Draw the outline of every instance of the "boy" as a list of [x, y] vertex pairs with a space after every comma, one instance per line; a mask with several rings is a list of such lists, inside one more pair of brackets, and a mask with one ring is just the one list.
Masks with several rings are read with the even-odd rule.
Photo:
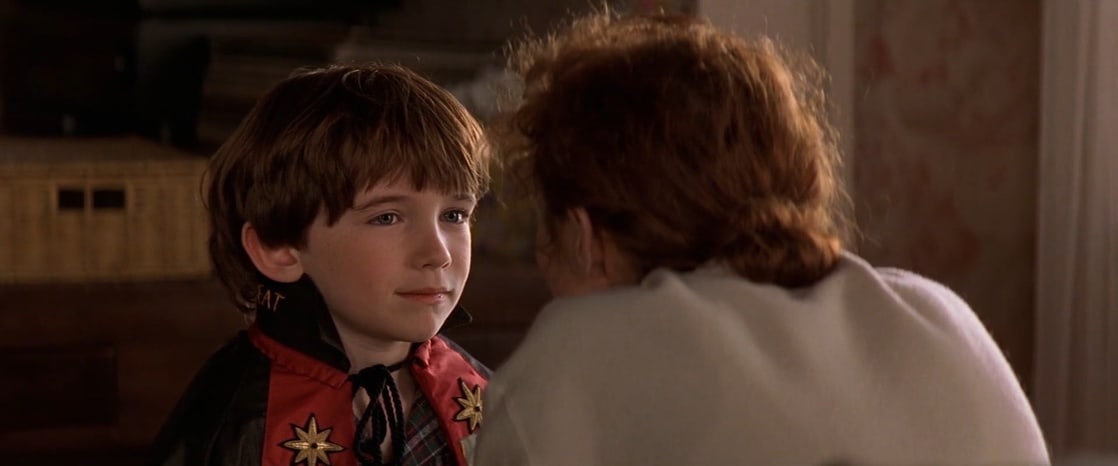
[[213, 158], [208, 171], [206, 198], [212, 227], [210, 250], [216, 271], [252, 325], [207, 361], [157, 438], [149, 465], [297, 465], [463, 464], [481, 419], [480, 397], [490, 371], [448, 340], [436, 335], [445, 322], [469, 321], [469, 315], [456, 306], [470, 269], [470, 217], [489, 180], [481, 127], [449, 93], [403, 67], [374, 65], [329, 67], [297, 73], [264, 95]]

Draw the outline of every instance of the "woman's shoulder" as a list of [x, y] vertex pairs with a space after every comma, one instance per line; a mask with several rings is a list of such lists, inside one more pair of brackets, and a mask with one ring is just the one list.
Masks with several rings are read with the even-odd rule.
[[895, 291], [910, 297], [925, 300], [931, 299], [945, 302], [945, 304], [956, 305], [961, 303], [962, 299], [952, 290], [947, 286], [935, 280], [913, 271], [892, 267], [875, 267], [875, 271], [880, 279]]
[[942, 312], [957, 319], [962, 317], [969, 321], [974, 312], [962, 297], [946, 285], [933, 279], [912, 271], [891, 267], [878, 267], [874, 269], [881, 281], [909, 305], [925, 310]]
[[684, 290], [690, 285], [685, 284], [680, 273], [658, 269], [652, 272], [639, 285], [623, 286], [577, 296], [554, 298], [543, 307], [538, 315], [534, 325], [542, 327], [559, 326], [595, 326], [610, 322], [632, 322], [634, 315], [647, 316], [676, 309], [687, 300], [690, 293]]
[[886, 290], [886, 295], [890, 296], [901, 308], [916, 315], [925, 324], [950, 333], [958, 334], [971, 341], [989, 339], [988, 331], [969, 304], [957, 293], [945, 284], [914, 271], [893, 267], [874, 267], [856, 256], [848, 254], [844, 260], [863, 270], [863, 274], [871, 274], [873, 281]]

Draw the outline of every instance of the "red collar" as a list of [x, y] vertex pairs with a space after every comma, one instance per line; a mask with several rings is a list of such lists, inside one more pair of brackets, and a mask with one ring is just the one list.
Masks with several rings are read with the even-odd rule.
[[[294, 373], [315, 379], [334, 388], [339, 388], [346, 383], [348, 374], [319, 360], [283, 344], [267, 335], [255, 325], [251, 325], [248, 330], [249, 338], [264, 355], [277, 364]], [[439, 339], [433, 338], [418, 346], [413, 353], [414, 364], [422, 368], [426, 368], [430, 365], [433, 342]]]

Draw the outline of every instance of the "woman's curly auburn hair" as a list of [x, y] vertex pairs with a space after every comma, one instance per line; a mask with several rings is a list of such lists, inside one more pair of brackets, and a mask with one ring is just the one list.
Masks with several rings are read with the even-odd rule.
[[809, 59], [801, 59], [796, 69], [772, 41], [762, 38], [751, 42], [718, 30], [707, 22], [684, 16], [666, 14], [621, 18], [606, 11], [574, 20], [563, 30], [544, 38], [525, 41], [512, 48], [510, 65], [523, 78], [524, 95], [495, 140], [512, 173], [535, 197], [549, 234], [571, 208], [585, 207], [595, 228], [613, 238], [642, 276], [658, 266], [685, 271], [710, 261], [721, 261], [749, 280], [792, 288], [813, 284], [834, 269], [841, 251], [843, 190], [836, 174], [839, 157], [833, 131], [826, 119], [820, 69]]

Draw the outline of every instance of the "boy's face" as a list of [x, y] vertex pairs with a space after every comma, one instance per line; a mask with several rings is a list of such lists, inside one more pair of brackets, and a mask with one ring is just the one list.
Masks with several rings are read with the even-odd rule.
[[299, 259], [304, 271], [315, 283], [325, 298], [340, 334], [372, 340], [366, 343], [422, 342], [436, 334], [458, 301], [470, 270], [471, 240], [469, 221], [477, 202], [472, 194], [445, 193], [429, 189], [417, 192], [406, 179], [401, 181], [379, 184], [357, 195], [352, 209], [346, 211], [334, 225], [327, 225], [326, 213], [322, 211], [309, 228], [306, 246], [299, 250]]

